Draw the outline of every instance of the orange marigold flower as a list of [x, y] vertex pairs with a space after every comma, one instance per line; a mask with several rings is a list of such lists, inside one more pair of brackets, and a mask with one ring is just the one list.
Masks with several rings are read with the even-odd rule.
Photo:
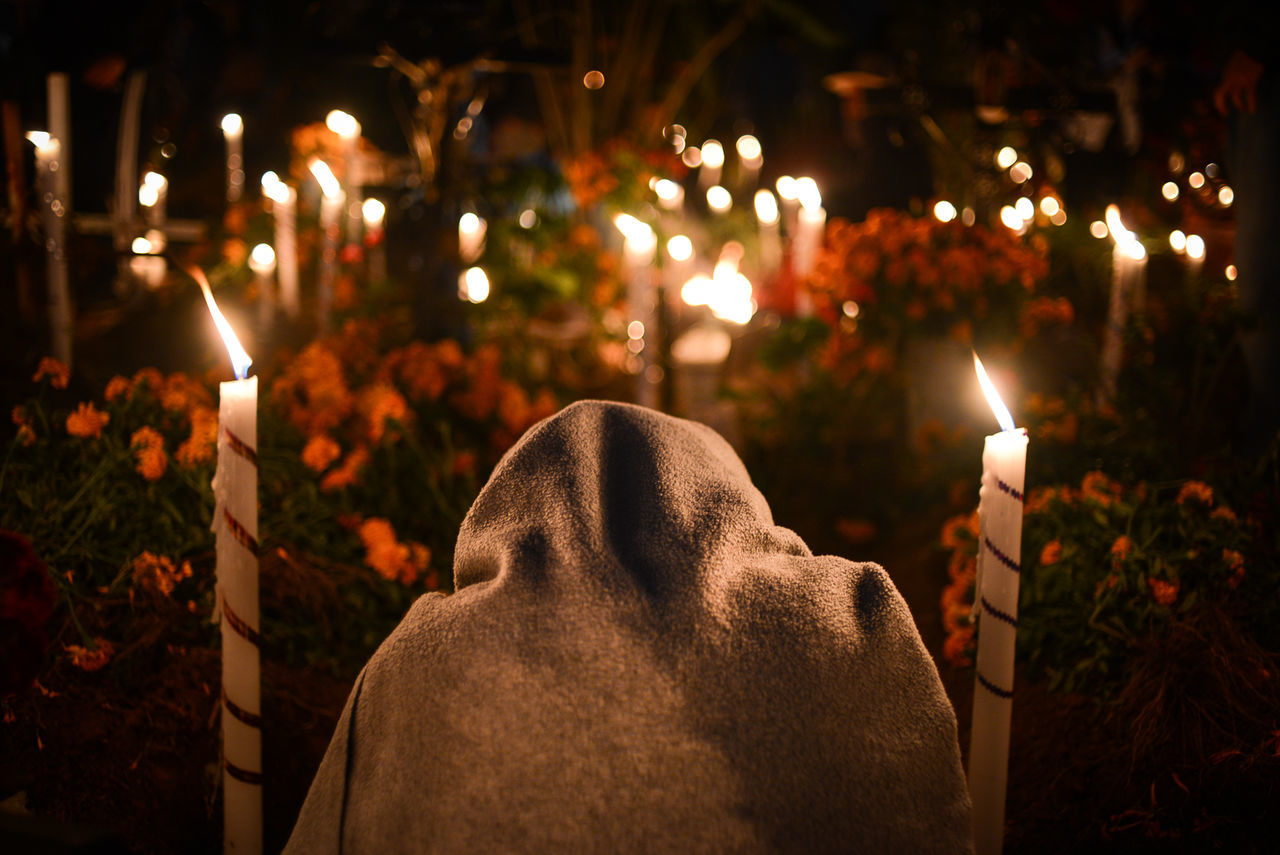
[[392, 385], [381, 383], [364, 388], [359, 395], [360, 409], [366, 419], [369, 440], [375, 444], [381, 441], [386, 432], [386, 422], [391, 421], [404, 422], [408, 420], [410, 410], [403, 396]]
[[358, 479], [359, 472], [367, 462], [370, 456], [368, 449], [363, 446], [358, 446], [348, 453], [340, 465], [327, 473], [321, 481], [320, 488], [325, 491], [330, 491], [343, 488], [354, 484]]
[[1223, 548], [1223, 558], [1226, 563], [1231, 574], [1227, 582], [1229, 588], [1236, 589], [1243, 579], [1245, 571], [1245, 563], [1243, 555], [1238, 551]]
[[164, 383], [163, 375], [154, 367], [146, 367], [135, 373], [133, 380], [133, 387], [136, 389], [145, 387], [147, 391], [153, 394], [158, 394], [162, 388]]
[[1062, 545], [1059, 540], [1055, 539], [1045, 544], [1040, 554], [1039, 560], [1040, 566], [1049, 566], [1055, 564], [1061, 559], [1062, 551]]
[[76, 645], [63, 645], [68, 654], [72, 665], [86, 671], [94, 671], [98, 670], [107, 664], [114, 654], [115, 650], [112, 643], [102, 638], [95, 638], [89, 648]]
[[33, 382], [39, 382], [43, 377], [48, 377], [51, 385], [58, 389], [65, 389], [68, 385], [70, 374], [70, 368], [53, 357], [44, 357], [40, 361], [32, 378]]
[[1185, 483], [1180, 490], [1176, 499], [1179, 504], [1183, 504], [1190, 499], [1207, 506], [1213, 504], [1213, 491], [1210, 486], [1200, 481], [1190, 480]]
[[473, 474], [475, 472], [477, 457], [474, 451], [468, 450], [463, 450], [456, 453], [454, 456], [451, 469], [453, 475], [456, 477]]
[[211, 402], [208, 391], [202, 384], [182, 373], [176, 372], [165, 379], [159, 393], [160, 404], [166, 409], [173, 411], [185, 411], [197, 406], [208, 406]]
[[952, 549], [971, 542], [978, 536], [979, 531], [977, 515], [976, 511], [971, 513], [954, 516], [945, 521], [941, 533], [941, 543], [945, 548]]
[[194, 406], [188, 414], [191, 425], [191, 431], [188, 439], [181, 443], [175, 453], [175, 457], [182, 466], [189, 468], [212, 460], [217, 440], [218, 414], [211, 407]]
[[95, 438], [100, 437], [104, 426], [109, 422], [110, 418], [109, 414], [96, 410], [91, 402], [87, 403], [80, 403], [76, 411], [68, 416], [66, 424], [67, 432], [71, 435], [83, 438]]
[[1170, 582], [1148, 577], [1147, 582], [1153, 598], [1159, 605], [1170, 606], [1176, 601], [1180, 588], [1180, 583], [1176, 581]]
[[1084, 498], [1092, 500], [1104, 506], [1109, 506], [1120, 497], [1122, 490], [1121, 486], [1100, 471], [1094, 471], [1086, 474], [1082, 481], [1081, 492]]
[[1222, 519], [1231, 522], [1236, 522], [1238, 518], [1236, 514], [1228, 507], [1224, 505], [1217, 508], [1209, 515], [1214, 519]]
[[131, 569], [132, 582], [134, 586], [145, 591], [162, 596], [169, 596], [178, 584], [183, 580], [191, 577], [193, 572], [189, 561], [184, 561], [179, 567], [169, 557], [144, 551], [134, 559]]
[[130, 444], [137, 458], [136, 469], [147, 481], [155, 481], [162, 477], [167, 467], [168, 458], [163, 448], [164, 440], [161, 434], [149, 426], [144, 426], [133, 433]]
[[1030, 515], [1041, 512], [1057, 495], [1057, 491], [1052, 487], [1043, 486], [1034, 488], [1027, 493], [1024, 505], [1024, 514]]
[[[409, 546], [401, 543], [396, 538], [394, 529], [388, 520], [380, 518], [368, 518], [361, 523], [358, 533], [365, 547], [365, 563], [386, 579], [408, 584], [416, 579], [419, 571], [413, 560], [413, 552]], [[425, 556], [429, 561], [429, 551], [425, 551]]]
[[133, 384], [129, 379], [120, 375], [116, 375], [109, 380], [104, 391], [104, 398], [108, 403], [112, 402], [121, 397], [131, 394]]
[[1132, 540], [1126, 535], [1121, 535], [1115, 540], [1110, 548], [1110, 553], [1114, 562], [1124, 561], [1129, 556], [1132, 550]]
[[974, 628], [970, 626], [960, 628], [949, 634], [944, 642], [943, 651], [943, 658], [956, 667], [967, 667], [973, 664], [970, 652], [973, 646]]
[[321, 472], [329, 467], [332, 462], [341, 456], [341, 449], [338, 443], [327, 435], [319, 434], [309, 439], [301, 454], [301, 461], [310, 468], [317, 472]]

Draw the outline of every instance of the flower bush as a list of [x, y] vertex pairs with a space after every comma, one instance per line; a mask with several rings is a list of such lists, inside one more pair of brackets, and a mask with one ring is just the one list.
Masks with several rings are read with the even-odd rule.
[[[424, 590], [448, 587], [453, 537], [486, 472], [529, 425], [555, 411], [557, 402], [546, 390], [530, 393], [510, 380], [496, 348], [483, 346], [468, 354], [455, 342], [398, 341], [388, 323], [353, 320], [265, 373], [259, 401], [260, 556], [303, 574], [292, 583], [333, 589], [322, 621], [264, 613], [263, 631], [268, 653], [313, 660], [361, 661], [400, 618], [411, 599]], [[163, 636], [186, 645], [212, 644], [215, 637], [204, 616], [212, 611], [214, 569], [211, 480], [216, 461], [217, 417], [210, 381], [180, 373], [166, 374], [150, 368], [109, 380], [99, 400], [68, 401], [66, 368], [46, 359], [36, 373], [36, 395], [12, 413], [17, 428], [0, 473], [0, 528], [32, 544], [26, 572], [2, 579], [4, 633], [27, 639], [36, 661], [46, 658], [41, 638], [51, 616], [52, 660], [14, 663], [6, 671], [5, 693], [23, 688], [36, 673], [61, 661], [82, 672], [99, 670]], [[264, 602], [279, 599], [265, 588], [281, 582], [264, 572]]]
[[1006, 342], [1044, 322], [1071, 321], [1070, 305], [1064, 298], [1030, 304], [1027, 312], [1024, 307], [1048, 274], [1048, 243], [1039, 233], [1026, 240], [1007, 230], [943, 222], [888, 209], [875, 209], [860, 224], [836, 219], [829, 224], [824, 250], [819, 255], [810, 279], [819, 313], [833, 325], [852, 313], [863, 333], [892, 346], [909, 334], [948, 334], [968, 342], [976, 334]]
[[[1201, 609], [1217, 609], [1241, 621], [1246, 631], [1264, 628], [1276, 615], [1277, 557], [1267, 534], [1249, 517], [1224, 504], [1209, 485], [1195, 480], [1160, 486], [1141, 483], [1130, 489], [1097, 471], [1086, 474], [1078, 486], [1050, 486], [1030, 489], [1025, 503], [1018, 619], [1018, 654], [1035, 673], [1046, 675], [1052, 687], [1110, 697], [1124, 685], [1132, 660], [1174, 624], [1194, 619]], [[944, 625], [948, 635], [944, 655], [954, 665], [972, 665], [974, 624], [972, 616], [978, 536], [978, 516], [974, 513], [950, 518], [941, 531], [942, 546], [948, 550], [949, 583], [940, 598]]]

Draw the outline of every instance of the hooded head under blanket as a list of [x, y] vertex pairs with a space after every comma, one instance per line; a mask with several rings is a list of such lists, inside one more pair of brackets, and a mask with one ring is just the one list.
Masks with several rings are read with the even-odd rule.
[[769, 508], [730, 446], [708, 427], [628, 404], [579, 402], [533, 427], [502, 460], [460, 527], [455, 560], [456, 594], [421, 597], [359, 676], [286, 848], [288, 853], [501, 852], [962, 852], [970, 850], [970, 806], [959, 758], [954, 715], [904, 602], [881, 567], [814, 555], [793, 532], [774, 525]]

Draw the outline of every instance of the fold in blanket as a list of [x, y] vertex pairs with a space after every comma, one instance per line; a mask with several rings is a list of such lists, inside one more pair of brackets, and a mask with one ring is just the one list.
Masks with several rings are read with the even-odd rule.
[[881, 567], [814, 555], [792, 531], [774, 525], [769, 508], [730, 446], [708, 427], [631, 405], [589, 401], [575, 404], [532, 428], [504, 457], [460, 527], [455, 558], [455, 594], [423, 596], [366, 665], [349, 699], [287, 847], [288, 853], [495, 852], [969, 852], [970, 808], [959, 757], [954, 715], [904, 602]]

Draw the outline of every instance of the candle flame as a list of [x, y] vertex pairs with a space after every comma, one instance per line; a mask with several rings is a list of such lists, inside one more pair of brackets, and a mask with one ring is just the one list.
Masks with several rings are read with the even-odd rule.
[[216, 327], [228, 351], [236, 378], [240, 380], [245, 379], [252, 360], [242, 346], [234, 331], [218, 307], [213, 297], [209, 283], [203, 271], [193, 266], [184, 269], [199, 284]]
[[1106, 225], [1119, 250], [1135, 260], [1143, 260], [1146, 256], [1145, 249], [1135, 234], [1126, 227], [1120, 218], [1119, 210], [1116, 205], [1112, 204], [1107, 206], [1105, 214]]
[[325, 120], [326, 126], [330, 131], [346, 139], [350, 139], [360, 136], [361, 126], [357, 119], [352, 115], [336, 108], [328, 113]]
[[230, 113], [223, 116], [220, 122], [221, 128], [226, 136], [233, 136], [240, 135], [243, 131], [243, 121], [241, 116], [236, 113]]
[[1015, 423], [1010, 412], [992, 383], [975, 351], [974, 360], [977, 376], [985, 397], [1003, 431], [1015, 430]]
[[308, 165], [310, 170], [320, 185], [324, 196], [329, 199], [339, 198], [341, 194], [341, 186], [327, 163], [317, 157], [311, 159]]

